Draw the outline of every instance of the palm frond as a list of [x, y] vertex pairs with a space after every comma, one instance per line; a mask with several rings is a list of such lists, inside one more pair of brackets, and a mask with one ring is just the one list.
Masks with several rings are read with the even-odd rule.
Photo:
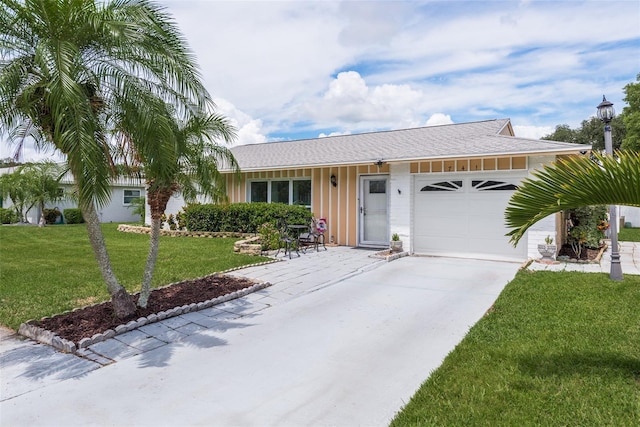
[[560, 160], [532, 174], [532, 178], [525, 179], [511, 198], [505, 212], [505, 224], [511, 231], [506, 235], [511, 237], [511, 241], [515, 246], [530, 227], [545, 217], [565, 210], [594, 205], [617, 205], [640, 206], [640, 153], [632, 152], [619, 152], [614, 156], [604, 156], [596, 154], [593, 158], [583, 157], [572, 157]]

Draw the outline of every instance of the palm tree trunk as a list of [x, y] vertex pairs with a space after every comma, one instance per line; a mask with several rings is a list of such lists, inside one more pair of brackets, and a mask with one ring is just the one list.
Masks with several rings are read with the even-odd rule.
[[108, 290], [110, 294], [116, 317], [120, 319], [125, 319], [134, 315], [136, 311], [136, 306], [131, 295], [119, 283], [112, 270], [99, 219], [92, 201], [88, 207], [82, 207], [84, 218], [87, 224], [89, 239], [102, 275], [107, 285]]
[[157, 259], [159, 244], [159, 239], [162, 219], [152, 214], [151, 225], [150, 244], [149, 251], [143, 275], [143, 281], [138, 302], [138, 306], [142, 308], [146, 308], [151, 289], [151, 283]]
[[[143, 281], [138, 302], [138, 306], [142, 308], [146, 308], [151, 290], [151, 284], [154, 270], [156, 264], [159, 247], [159, 239], [162, 220], [161, 219], [171, 196], [177, 188], [175, 184], [168, 188], [164, 189], [148, 190], [147, 195], [151, 216], [151, 230], [149, 251], [143, 275]], [[148, 189], [152, 186], [148, 183]]]

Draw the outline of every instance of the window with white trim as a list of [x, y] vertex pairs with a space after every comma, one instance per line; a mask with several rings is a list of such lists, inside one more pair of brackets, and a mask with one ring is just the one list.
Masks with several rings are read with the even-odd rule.
[[311, 208], [311, 179], [291, 179], [282, 178], [278, 179], [249, 181], [249, 202], [258, 202], [281, 203], [293, 205], [302, 205]]
[[133, 201], [135, 199], [141, 197], [141, 190], [127, 189], [125, 189], [123, 195], [123, 204], [126, 205], [130, 205]]

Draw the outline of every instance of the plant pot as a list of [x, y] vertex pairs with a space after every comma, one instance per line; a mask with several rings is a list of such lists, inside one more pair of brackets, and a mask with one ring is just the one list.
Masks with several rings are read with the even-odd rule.
[[557, 245], [553, 244], [539, 244], [538, 246], [538, 250], [539, 252], [542, 256], [541, 260], [544, 261], [554, 261], [557, 253]]
[[390, 250], [393, 252], [402, 252], [403, 248], [402, 245], [402, 241], [390, 241]]

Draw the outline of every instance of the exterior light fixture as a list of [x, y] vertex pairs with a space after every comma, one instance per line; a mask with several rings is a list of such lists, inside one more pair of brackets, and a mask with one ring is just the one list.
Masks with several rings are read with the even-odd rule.
[[[610, 279], [619, 281], [623, 280], [618, 243], [618, 232], [617, 213], [615, 205], [610, 205], [609, 210], [609, 218], [611, 246], [611, 260]], [[597, 117], [605, 124], [604, 129], [604, 138], [606, 155], [613, 155], [613, 148], [610, 123], [615, 116], [615, 111], [611, 102], [607, 101], [603, 94], [603, 100], [597, 107]]]
[[336, 174], [332, 174], [330, 178], [330, 181], [334, 188], [335, 187], [337, 186], [337, 179], [335, 175]]
[[384, 162], [383, 163], [382, 159], [378, 159], [375, 163], [374, 161], [374, 165], [378, 167], [378, 169], [379, 171], [382, 166]]

